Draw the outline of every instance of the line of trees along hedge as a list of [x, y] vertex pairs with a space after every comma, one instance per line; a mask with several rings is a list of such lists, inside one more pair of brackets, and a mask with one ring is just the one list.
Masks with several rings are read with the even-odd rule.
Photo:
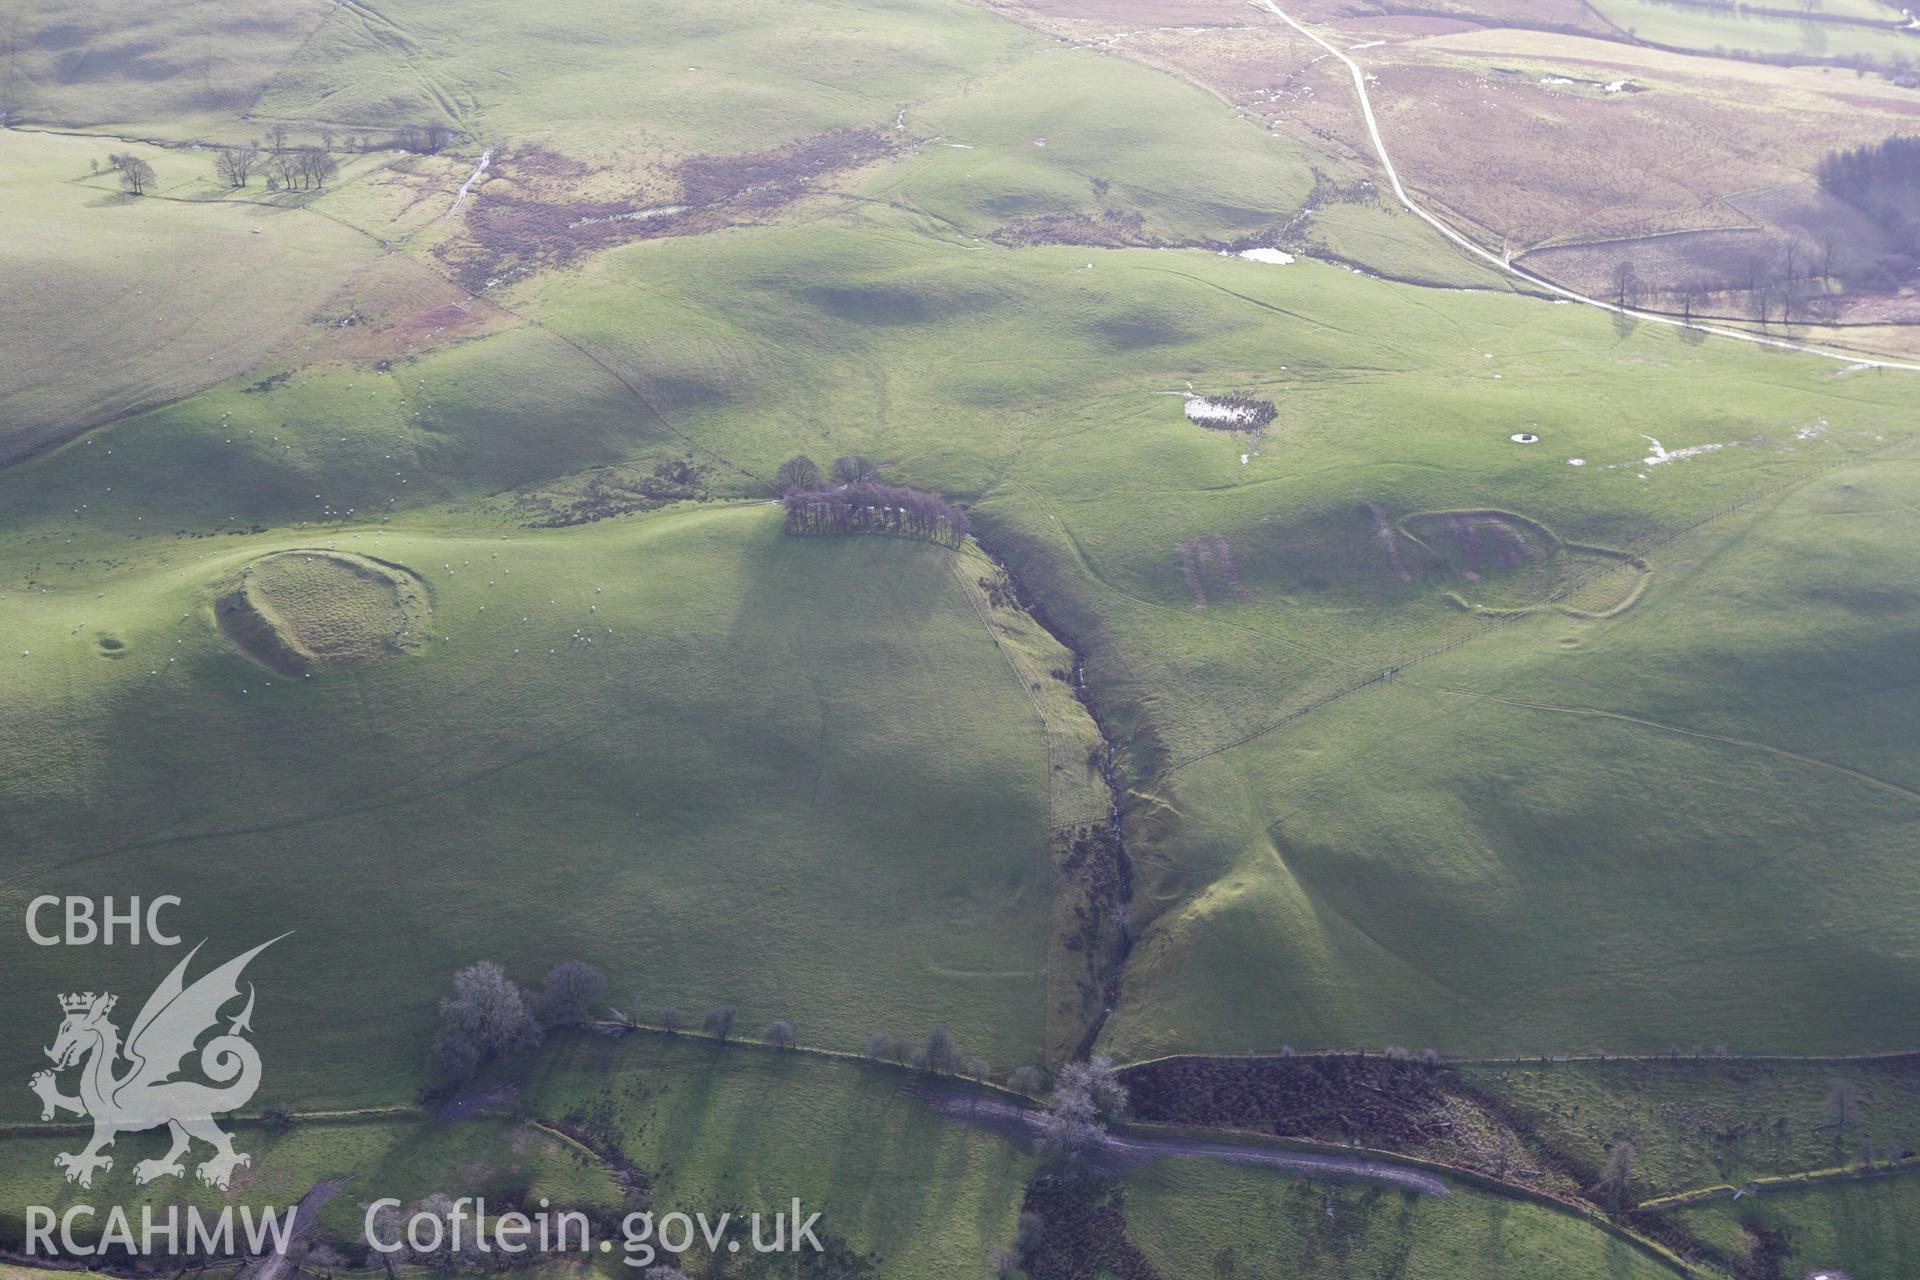
[[799, 535], [833, 533], [885, 533], [922, 538], [951, 545], [962, 542], [970, 532], [966, 514], [939, 496], [903, 486], [859, 482], [834, 488], [793, 489], [784, 495], [787, 533]]

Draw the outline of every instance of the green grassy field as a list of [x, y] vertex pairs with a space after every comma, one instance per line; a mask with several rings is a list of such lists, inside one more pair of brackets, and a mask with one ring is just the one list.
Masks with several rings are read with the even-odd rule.
[[[6, 897], [15, 913], [48, 883], [84, 875], [99, 893], [180, 894], [186, 932], [228, 952], [289, 929], [299, 932], [262, 959], [261, 1037], [277, 1048], [262, 1099], [308, 1106], [405, 1100], [421, 1077], [432, 1008], [454, 967], [490, 956], [527, 980], [576, 955], [604, 968], [621, 1005], [738, 1006], [746, 1029], [789, 1016], [809, 1042], [857, 1048], [878, 1028], [916, 1036], [936, 1022], [1005, 1071], [1043, 1052], [1048, 785], [1039, 722], [938, 548], [899, 540], [785, 540], [771, 508], [678, 513], [549, 534], [361, 533], [338, 542], [415, 568], [433, 596], [431, 635], [419, 653], [308, 680], [275, 674], [235, 652], [210, 624], [211, 595], [248, 559], [313, 540], [291, 535], [154, 542], [129, 564], [84, 566], [55, 593], [8, 591], [6, 721], [23, 729], [6, 747]], [[53, 992], [72, 965], [42, 950], [20, 958], [12, 1020], [53, 1032]], [[136, 998], [166, 958], [117, 948], [87, 978]], [[7, 1058], [21, 1072], [34, 1053], [22, 1038]]]
[[[390, 1196], [412, 1206], [432, 1195], [487, 1197], [492, 1208], [550, 1200], [555, 1209], [578, 1209], [616, 1223], [632, 1207], [604, 1163], [558, 1129], [618, 1147], [648, 1175], [647, 1202], [654, 1214], [786, 1211], [795, 1196], [823, 1217], [817, 1231], [883, 1260], [885, 1276], [940, 1276], [954, 1259], [984, 1260], [992, 1248], [1013, 1238], [1022, 1188], [1037, 1164], [1018, 1144], [952, 1122], [900, 1091], [909, 1075], [859, 1064], [644, 1035], [617, 1042], [583, 1036], [554, 1045], [532, 1065], [530, 1081], [515, 1105], [532, 1121], [484, 1115], [449, 1121], [415, 1118], [300, 1123], [280, 1134], [250, 1126], [235, 1133], [236, 1147], [255, 1156], [255, 1168], [237, 1174], [233, 1193], [253, 1205], [291, 1205], [318, 1178], [349, 1179], [319, 1219], [321, 1237], [350, 1248], [360, 1241], [367, 1203]], [[0, 1139], [6, 1205], [98, 1203], [107, 1188], [98, 1182], [91, 1193], [66, 1186], [52, 1166], [52, 1153], [73, 1146], [73, 1138]], [[163, 1180], [138, 1191], [117, 1170], [165, 1145], [151, 1135], [121, 1141], [111, 1195], [137, 1215], [139, 1204], [194, 1203], [214, 1210], [229, 1197], [192, 1181]], [[0, 1231], [17, 1234], [19, 1221], [0, 1218]]]
[[[1670, 1276], [1672, 1269], [1571, 1215], [1531, 1203], [1515, 1201], [1457, 1186], [1441, 1199], [1373, 1188], [1327, 1186], [1221, 1165], [1162, 1161], [1127, 1179], [1128, 1235], [1162, 1275], [1288, 1276], [1441, 1278], [1554, 1276], [1617, 1280]], [[1224, 1252], [1231, 1269], [1220, 1270]]]
[[1642, 39], [1665, 46], [1703, 52], [1727, 50], [1765, 55], [1782, 55], [1814, 61], [1862, 59], [1884, 67], [1897, 57], [1913, 60], [1920, 42], [1896, 29], [1900, 20], [1897, 6], [1853, 0], [1821, 4], [1820, 9], [1837, 17], [1868, 18], [1879, 23], [1873, 26], [1718, 10], [1705, 5], [1665, 3], [1660, 0], [1598, 0], [1594, 7], [1611, 22]]
[[76, 1137], [0, 1138], [6, 1171], [0, 1229], [10, 1241], [21, 1238], [20, 1205], [43, 1205], [62, 1213], [75, 1205], [123, 1204], [137, 1220], [141, 1207], [191, 1204], [213, 1213], [236, 1198], [254, 1206], [290, 1207], [321, 1178], [344, 1181], [344, 1190], [323, 1208], [318, 1226], [326, 1238], [349, 1243], [360, 1240], [366, 1204], [390, 1194], [410, 1204], [438, 1193], [453, 1197], [488, 1197], [495, 1206], [523, 1199], [530, 1204], [544, 1196], [556, 1203], [607, 1214], [620, 1210], [623, 1193], [604, 1166], [561, 1137], [516, 1120], [488, 1117], [441, 1123], [422, 1116], [387, 1119], [301, 1122], [279, 1133], [250, 1126], [233, 1133], [235, 1149], [253, 1156], [253, 1167], [236, 1173], [230, 1194], [208, 1186], [191, 1176], [180, 1179], [164, 1178], [139, 1188], [125, 1172], [140, 1158], [163, 1155], [167, 1144], [160, 1134], [126, 1138], [117, 1144], [116, 1170], [85, 1190], [66, 1184], [52, 1162], [56, 1152], [74, 1149]]
[[912, 1278], [983, 1272], [990, 1251], [1013, 1240], [1022, 1189], [1037, 1162], [1020, 1144], [954, 1123], [900, 1090], [910, 1078], [898, 1071], [766, 1051], [714, 1049], [696, 1041], [642, 1035], [622, 1042], [580, 1041], [544, 1057], [527, 1090], [527, 1101], [542, 1113], [580, 1115], [618, 1135], [628, 1157], [658, 1174], [651, 1193], [656, 1212], [777, 1211], [798, 1195], [809, 1212], [821, 1212], [820, 1232], [841, 1236], [856, 1252], [879, 1256], [880, 1275]]
[[[1181, 813], [1172, 867], [1150, 899], [1162, 908], [1136, 956], [1114, 1043], [1137, 1055], [1203, 1040], [1216, 1050], [1389, 1041], [1519, 1053], [1574, 1049], [1661, 1052], [1670, 1044], [1729, 1044], [1735, 1051], [1900, 1048], [1911, 981], [1896, 976], [1913, 944], [1900, 922], [1914, 889], [1899, 851], [1911, 840], [1914, 777], [1895, 739], [1904, 704], [1902, 605], [1877, 606], [1904, 519], [1894, 494], [1913, 463], [1888, 459], [1824, 474], [1652, 555], [1653, 587], [1623, 616], [1593, 623], [1551, 614], [1518, 622], [1271, 734], [1184, 768], [1166, 794]], [[1682, 689], [1714, 672], [1711, 698]]]
[[[299, 1121], [283, 1133], [243, 1126], [235, 1143], [256, 1158], [234, 1185], [247, 1204], [290, 1204], [318, 1177], [348, 1180], [320, 1219], [320, 1239], [352, 1251], [368, 1202], [390, 1196], [412, 1207], [432, 1195], [485, 1197], [492, 1208], [541, 1199], [611, 1221], [631, 1207], [604, 1164], [564, 1130], [643, 1169], [653, 1214], [775, 1211], [797, 1197], [822, 1219], [818, 1229], [893, 1278], [968, 1274], [1014, 1238], [1024, 1188], [1043, 1166], [1023, 1144], [945, 1117], [908, 1091], [917, 1078], [896, 1069], [648, 1033], [622, 1039], [570, 1036], [513, 1070], [526, 1078], [511, 1119], [492, 1113], [449, 1122], [417, 1117]], [[1161, 1159], [1124, 1175], [1124, 1236], [1163, 1275], [1208, 1273], [1227, 1252], [1238, 1276], [1291, 1274], [1308, 1265], [1335, 1276], [1474, 1274], [1504, 1280], [1541, 1275], [1636, 1277], [1671, 1274], [1667, 1267], [1574, 1214], [1453, 1183], [1446, 1197], [1431, 1198], [1194, 1160]], [[72, 1138], [0, 1138], [7, 1202], [68, 1207], [88, 1195], [61, 1184], [50, 1157]], [[222, 1195], [197, 1184], [161, 1184], [120, 1198], [129, 1207], [183, 1202], [217, 1209]], [[151, 1137], [121, 1143], [125, 1161], [159, 1148]], [[549, 1266], [608, 1266], [599, 1256]]]
[[[1642, 1200], [1687, 1190], [1854, 1164], [1866, 1139], [1882, 1152], [1889, 1146], [1920, 1149], [1920, 1099], [1907, 1064], [1894, 1062], [1757, 1062], [1694, 1060], [1687, 1045], [1676, 1060], [1518, 1064], [1462, 1068], [1468, 1082], [1536, 1118], [1541, 1138], [1588, 1169], [1600, 1169], [1613, 1143], [1631, 1141], [1635, 1151], [1635, 1194]], [[1840, 1080], [1857, 1090], [1847, 1129], [1838, 1131], [1827, 1104]]]
[[878, 8], [837, 0], [816, 0], [771, 11], [732, 0], [695, 9], [649, 0], [609, 30], [592, 6], [573, 0], [535, 12], [500, 0], [480, 0], [457, 7], [404, 1], [338, 9], [262, 94], [257, 109], [270, 118], [378, 126], [398, 120], [442, 116], [478, 141], [538, 141], [584, 159], [609, 160], [634, 151], [655, 155], [747, 151], [853, 123], [889, 123], [899, 107], [939, 88], [961, 85], [994, 63], [1040, 43], [1035, 37], [956, 0], [921, 0]]
[[[534, 479], [546, 457], [573, 466], [686, 448], [743, 494], [793, 450], [867, 453], [921, 484], [977, 499], [981, 524], [1090, 659], [1089, 677], [1141, 787], [1144, 944], [1111, 1034], [1120, 1053], [1405, 1039], [1465, 1052], [1726, 1042], [1742, 1049], [1884, 1047], [1892, 1024], [1875, 1002], [1901, 999], [1899, 918], [1862, 933], [1846, 922], [1910, 891], [1893, 849], [1909, 826], [1907, 798], [1824, 765], [1900, 780], [1898, 703], [1880, 695], [1899, 662], [1901, 545], [1895, 461], [1809, 483], [1779, 507], [1734, 515], [1655, 557], [1652, 589], [1616, 620], [1540, 616], [1246, 747], [1217, 753], [1317, 697], [1483, 626], [1444, 599], [1470, 583], [1427, 565], [1401, 531], [1385, 555], [1378, 525], [1433, 511], [1501, 507], [1544, 521], [1562, 538], [1624, 549], [1899, 433], [1898, 387], [1802, 359], [1724, 351], [1512, 296], [1447, 294], [1451, 325], [1435, 329], [1429, 292], [1307, 263], [1277, 268], [1196, 252], [987, 249], [988, 261], [880, 212], [636, 246], [514, 294], [542, 324], [438, 352], [385, 376], [326, 365], [267, 395], [219, 391], [127, 425], [113, 460], [81, 443], [13, 476], [20, 527], [117, 549], [143, 525], [238, 528], [386, 509]], [[1190, 383], [1209, 390], [1254, 385], [1285, 406], [1267, 439], [1251, 444], [1192, 427], [1171, 394]], [[1799, 941], [1778, 886], [1828, 883], [1827, 921], [1850, 945]], [[1649, 876], [1665, 886], [1603, 952], [1584, 951], [1574, 927], [1648, 893]], [[1758, 562], [1694, 581], [1692, 563], [1764, 516], [1779, 538], [1745, 538]], [[1632, 1003], [1587, 984], [1573, 1001], [1546, 981], [1619, 961], [1642, 983]], [[1717, 696], [1687, 719], [1685, 689], [1731, 662], [1756, 674], [1745, 701]], [[1618, 713], [1781, 748], [1787, 755], [1596, 717], [1513, 706], [1496, 698]], [[1180, 546], [1218, 537], [1229, 544], [1239, 592], [1221, 563], [1186, 581]], [[1722, 450], [1656, 467], [1615, 466], [1646, 454], [1646, 436]], [[1419, 751], [1466, 725], [1487, 745], [1485, 758]], [[1439, 964], [1441, 988], [1407, 981], [1408, 965], [1429, 973], [1468, 919], [1474, 946]], [[1728, 883], [1721, 874], [1765, 830], [1773, 857]], [[1799, 822], [1801, 844], [1778, 842], [1785, 806], [1829, 805]], [[1591, 862], [1542, 856], [1576, 838], [1601, 841]], [[1781, 991], [1839, 992], [1802, 1017]], [[1735, 616], [1752, 632], [1739, 653], [1717, 653]], [[1831, 721], [1816, 707], [1852, 698], [1862, 716]], [[587, 546], [597, 531], [542, 535], [541, 545]], [[50, 577], [83, 598], [95, 568]], [[526, 431], [568, 403], [558, 439]], [[124, 497], [101, 482], [119, 466], [140, 485]], [[1251, 999], [1285, 972], [1285, 999]], [[1806, 770], [1834, 787], [1782, 788]], [[1588, 371], [1598, 358], [1612, 380], [1597, 394]], [[1505, 438], [1522, 427], [1546, 440], [1523, 448]], [[1753, 614], [1759, 583], [1781, 604]]]
[[[95, 176], [88, 166], [119, 147], [114, 143], [9, 130], [0, 133], [0, 201], [32, 234], [12, 237], [0, 251], [0, 271], [17, 286], [9, 316], [26, 339], [8, 343], [0, 358], [0, 461], [7, 461], [80, 429], [229, 380], [295, 343], [309, 318], [341, 284], [372, 261], [378, 246], [325, 219], [286, 210], [123, 196], [111, 175]], [[153, 164], [162, 187], [210, 177], [210, 161], [201, 156], [133, 147]]]
[[[603, 969], [622, 1008], [739, 1006], [742, 1032], [791, 1017], [803, 1042], [842, 1049], [943, 1024], [996, 1072], [1068, 1056], [1108, 995], [1068, 940], [1081, 910], [1056, 877], [1056, 835], [1107, 817], [1106, 748], [1070, 683], [1077, 658], [1112, 749], [1131, 864], [1133, 950], [1097, 1048], [1118, 1056], [1397, 1044], [1461, 1055], [1669, 1049], [1837, 1053], [1906, 1047], [1920, 1012], [1914, 661], [1912, 376], [1700, 339], [1518, 294], [1408, 218], [1372, 203], [1303, 205], [1363, 170], [1265, 131], [1199, 90], [952, 0], [640, 6], [614, 24], [588, 5], [283, 3], [234, 26], [216, 6], [115, 4], [81, 18], [31, 7], [6, 36], [7, 119], [181, 143], [446, 121], [463, 135], [446, 156], [353, 155], [325, 193], [222, 192], [205, 150], [10, 130], [0, 133], [0, 201], [21, 230], [0, 259], [19, 296], [0, 385], [0, 913], [45, 892], [183, 897], [177, 923], [215, 959], [291, 929], [257, 964], [264, 1106], [397, 1105], [415, 1094], [450, 972], [489, 957], [527, 983], [570, 957]], [[563, 1043], [532, 1067], [529, 1106], [612, 1124], [670, 1206], [803, 1195], [888, 1275], [955, 1275], [1010, 1239], [1033, 1159], [999, 1138], [947, 1126], [866, 1067], [646, 1038]], [[1436, 1202], [1317, 1185], [1165, 1161], [1129, 1182], [1129, 1232], [1165, 1276], [1204, 1272], [1230, 1243], [1247, 1274], [1639, 1276], [1659, 1268], [1587, 1222], [1463, 1189]], [[1502, 1084], [1581, 1160], [1631, 1135], [1654, 1190], [1817, 1163], [1815, 1068], [1696, 1079], [1656, 1067], [1513, 1072]], [[448, 1129], [408, 1120], [261, 1133], [260, 1193], [352, 1168], [427, 1191], [520, 1187], [609, 1204], [604, 1175], [499, 1118]], [[887, 478], [967, 503], [981, 547], [782, 535], [770, 477], [795, 452], [877, 458]], [[889, 152], [762, 205], [736, 193], [705, 230], [575, 252], [565, 233], [616, 222], [685, 181], [687, 160], [770, 150], [834, 129], [876, 130]], [[136, 1002], [175, 959], [148, 947], [74, 954], [9, 951], [0, 1078], [25, 1079], [57, 1024], [54, 991], [107, 987]], [[258, 619], [346, 659], [254, 661], [215, 626], [217, 601], [261, 557], [321, 550], [393, 562], [422, 584], [404, 608], [297, 569]], [[1846, 1239], [1857, 1276], [1895, 1268], [1904, 1200], [1863, 1184], [1765, 1200], [1817, 1252]], [[1181, 397], [1238, 391], [1275, 402], [1259, 438], [1191, 423]], [[134, 144], [159, 172], [154, 196], [128, 199], [87, 161]], [[7, 1139], [0, 1186], [37, 1195], [55, 1139]], [[1216, 251], [1281, 229], [1333, 260], [1267, 265]], [[1906, 1084], [1869, 1083], [1877, 1138], [1910, 1141]], [[491, 276], [498, 212], [554, 251]], [[1701, 1146], [1747, 1110], [1790, 1119], [1784, 1139]], [[1001, 558], [1054, 635], [978, 587]], [[673, 481], [667, 498], [594, 508], [590, 497], [631, 479]], [[1729, 1205], [1687, 1210], [1702, 1236], [1739, 1244]], [[1176, 249], [1072, 244], [1091, 222]], [[484, 150], [499, 166], [449, 213]], [[16, 1088], [0, 1119], [35, 1114]]]
[[1781, 1262], [1789, 1274], [1827, 1268], [1857, 1277], [1910, 1275], [1920, 1263], [1920, 1248], [1916, 1247], [1912, 1225], [1920, 1215], [1920, 1183], [1907, 1176], [1813, 1187], [1732, 1202], [1720, 1201], [1680, 1212], [1675, 1217], [1686, 1228], [1738, 1263], [1761, 1265], [1767, 1251], [1746, 1224], [1777, 1234], [1791, 1251]]
[[193, 0], [164, 7], [114, 0], [77, 12], [52, 3], [24, 3], [10, 14], [3, 69], [10, 114], [29, 120], [82, 127], [139, 126], [154, 128], [155, 136], [190, 137], [195, 130], [222, 124], [250, 108], [290, 58], [295, 58], [314, 29], [332, 16], [333, 6], [323, 0], [279, 0], [252, 7], [243, 22], [215, 0]]

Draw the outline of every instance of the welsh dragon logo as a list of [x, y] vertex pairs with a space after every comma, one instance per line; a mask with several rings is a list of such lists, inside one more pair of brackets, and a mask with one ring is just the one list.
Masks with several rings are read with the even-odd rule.
[[[277, 938], [248, 951], [186, 986], [185, 972], [200, 946], [196, 946], [158, 986], [137, 1015], [123, 1045], [119, 1030], [109, 1019], [118, 998], [90, 992], [59, 997], [64, 1018], [53, 1045], [45, 1051], [55, 1068], [35, 1073], [28, 1085], [41, 1098], [43, 1121], [65, 1112], [93, 1118], [93, 1138], [81, 1152], [56, 1154], [54, 1162], [70, 1182], [90, 1188], [95, 1171], [110, 1171], [114, 1162], [105, 1152], [121, 1133], [168, 1127], [172, 1145], [164, 1157], [139, 1161], [134, 1168], [135, 1181], [144, 1184], [164, 1176], [184, 1177], [183, 1157], [197, 1138], [215, 1149], [197, 1168], [197, 1177], [214, 1187], [227, 1188], [234, 1169], [251, 1165], [251, 1156], [234, 1150], [232, 1139], [212, 1119], [249, 1102], [262, 1079], [259, 1053], [246, 1038], [255, 1002], [252, 984], [247, 985], [245, 1006], [226, 1028], [199, 1048], [199, 1070], [211, 1083], [174, 1078], [205, 1032], [218, 1029], [221, 1010], [240, 995], [239, 978], [246, 965]], [[80, 1069], [77, 1097], [61, 1094], [56, 1075], [76, 1066]]]

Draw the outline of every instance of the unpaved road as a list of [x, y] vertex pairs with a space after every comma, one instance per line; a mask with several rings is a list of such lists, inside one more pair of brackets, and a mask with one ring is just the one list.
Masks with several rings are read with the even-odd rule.
[[1351, 75], [1372, 146], [1385, 172], [1394, 195], [1405, 208], [1462, 249], [1500, 271], [1561, 298], [1636, 320], [1814, 356], [1855, 366], [1920, 371], [1920, 364], [1881, 360], [1852, 353], [1811, 346], [1620, 306], [1567, 289], [1510, 263], [1467, 238], [1413, 201], [1405, 191], [1385, 146], [1361, 67], [1347, 54], [1287, 14], [1272, 0], [1251, 0], [1255, 7], [1275, 15], [1345, 65]]
[[[1270, 1168], [1303, 1177], [1366, 1182], [1431, 1196], [1446, 1196], [1449, 1187], [1441, 1178], [1418, 1169], [1363, 1157], [1290, 1151], [1276, 1148], [1192, 1139], [1106, 1135], [1100, 1145], [1087, 1153], [1087, 1162], [1104, 1172], [1123, 1172], [1162, 1158], [1200, 1159]], [[982, 1127], [1019, 1140], [1032, 1140], [1039, 1135], [1039, 1112], [999, 1099], [908, 1086], [905, 1090], [958, 1122]]]

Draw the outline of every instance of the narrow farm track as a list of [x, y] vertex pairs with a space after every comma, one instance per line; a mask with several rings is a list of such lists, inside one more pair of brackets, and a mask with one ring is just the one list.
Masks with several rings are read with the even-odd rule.
[[1412, 200], [1405, 189], [1384, 143], [1362, 68], [1343, 51], [1283, 11], [1274, 0], [1251, 0], [1255, 7], [1273, 14], [1343, 64], [1350, 74], [1373, 149], [1400, 204], [1461, 249], [1502, 272], [1561, 298], [1626, 318], [1772, 348], [1806, 354], [1855, 366], [1920, 372], [1920, 364], [1898, 362], [1774, 338], [1617, 305], [1574, 291], [1516, 266], [1465, 236]]
[[[1118, 1172], [1164, 1158], [1196, 1159], [1273, 1168], [1302, 1176], [1366, 1182], [1435, 1197], [1448, 1195], [1449, 1187], [1441, 1177], [1422, 1169], [1381, 1159], [1285, 1149], [1271, 1146], [1167, 1136], [1141, 1136], [1108, 1133], [1084, 1154], [1089, 1163], [1105, 1170]], [[1041, 1111], [999, 1099], [939, 1092], [909, 1085], [904, 1091], [928, 1102], [949, 1118], [1018, 1139], [1030, 1139], [1039, 1136]]]

